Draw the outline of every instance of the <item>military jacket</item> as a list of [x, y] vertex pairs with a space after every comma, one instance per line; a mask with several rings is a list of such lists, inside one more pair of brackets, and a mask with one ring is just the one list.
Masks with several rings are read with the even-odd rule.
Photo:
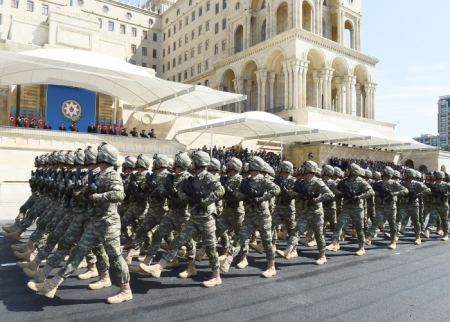
[[227, 186], [229, 190], [232, 193], [225, 194], [224, 199], [224, 207], [225, 211], [237, 211], [237, 212], [242, 214], [244, 213], [244, 209], [243, 202], [239, 200], [234, 197], [233, 192], [239, 189], [241, 184], [242, 178], [243, 177], [239, 174], [235, 174], [237, 175], [227, 177]]
[[381, 196], [379, 192], [375, 192], [375, 196], [376, 204], [381, 207], [383, 207], [396, 208], [397, 198], [394, 197], [398, 197], [397, 196], [401, 198], [405, 195], [408, 194], [408, 189], [398, 182], [391, 179], [387, 180], [389, 181], [380, 181], [382, 188], [390, 191], [392, 196], [391, 198], [390, 198], [386, 196]]
[[101, 172], [100, 173], [96, 181], [98, 191], [94, 203], [93, 212], [93, 216], [97, 218], [107, 218], [117, 214], [117, 204], [125, 198], [125, 194], [123, 190], [123, 186], [121, 178], [117, 171], [116, 172], [112, 166]]
[[[302, 179], [303, 183], [309, 192], [313, 195], [317, 195], [314, 203], [308, 200], [304, 200], [302, 204], [296, 204], [302, 208], [300, 208], [302, 213], [318, 213], [323, 212], [322, 202], [325, 202], [333, 199], [334, 195], [333, 193], [323, 181], [323, 180], [318, 178], [314, 176], [310, 180]], [[288, 193], [294, 198], [297, 194], [292, 188]]]
[[289, 174], [286, 178], [278, 177], [281, 181], [280, 186], [279, 184], [280, 189], [280, 193], [276, 198], [276, 206], [278, 207], [289, 208], [293, 211], [295, 211], [295, 198], [292, 197], [288, 192], [293, 189], [294, 186], [297, 179], [294, 177], [290, 175]]
[[[192, 176], [188, 171], [182, 171], [184, 172], [170, 174], [166, 176], [166, 180], [165, 185], [167, 191], [169, 211], [169, 215], [173, 213], [185, 213], [185, 216], [189, 216], [188, 207], [186, 202], [180, 198], [179, 191], [182, 190], [183, 181]], [[172, 182], [169, 182], [169, 176], [173, 176], [173, 186], [170, 186]]]
[[[88, 207], [88, 201], [84, 197], [83, 193], [77, 193], [84, 190], [88, 183], [88, 170], [86, 169], [81, 169], [80, 174], [80, 186], [76, 186], [79, 185], [75, 182], [74, 183], [74, 191], [72, 197], [70, 201], [70, 204], [76, 212], [81, 212], [87, 209]], [[94, 178], [100, 171], [101, 170], [97, 167], [93, 169]], [[74, 181], [78, 180], [76, 178], [76, 173], [73, 178], [73, 182]], [[76, 188], [77, 191], [75, 191]]]
[[[333, 192], [333, 198], [330, 199], [322, 202], [322, 205], [324, 209], [336, 209], [336, 201], [337, 199], [339, 203], [341, 200], [341, 198], [337, 198]], [[334, 186], [335, 186], [335, 182], [333, 179], [329, 179], [323, 182], [326, 184], [326, 185], [330, 190], [331, 193], [331, 187]]]
[[[431, 189], [432, 193], [431, 194], [431, 204], [435, 206], [448, 206], [448, 194], [450, 191], [450, 185], [443, 181], [439, 183], [435, 182], [433, 186], [435, 188]], [[436, 194], [432, 192], [434, 189], [441, 192], [445, 195], [444, 197]]]
[[[342, 207], [345, 207], [349, 209], [364, 209], [364, 204], [363, 200], [368, 198], [374, 196], [374, 192], [370, 185], [366, 181], [359, 177], [354, 178], [356, 179], [345, 178], [347, 179], [336, 180], [336, 185], [331, 187], [331, 190], [336, 196], [343, 197], [343, 202]], [[343, 181], [345, 180], [344, 184], [345, 184], [360, 198], [356, 199], [346, 199], [344, 192], [339, 190], [338, 187], [339, 182]]]
[[401, 199], [402, 203], [408, 206], [413, 206], [418, 207], [419, 205], [419, 198], [429, 195], [431, 192], [430, 188], [429, 188], [423, 183], [415, 180], [409, 181], [411, 182], [405, 181], [403, 183], [404, 187], [408, 189], [409, 193], [413, 192], [416, 198], [413, 199], [408, 197], [408, 195], [404, 195]]
[[168, 212], [168, 205], [166, 195], [165, 183], [169, 172], [166, 170], [164, 170], [159, 173], [152, 173], [152, 177], [156, 187], [155, 191], [150, 194], [148, 198], [149, 206], [148, 210], [151, 214], [158, 215], [162, 215]]

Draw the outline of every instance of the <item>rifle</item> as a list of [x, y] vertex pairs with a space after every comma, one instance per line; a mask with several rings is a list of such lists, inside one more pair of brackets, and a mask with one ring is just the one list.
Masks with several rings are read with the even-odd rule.
[[151, 194], [155, 191], [157, 184], [157, 183], [155, 180], [155, 173], [146, 172], [144, 191], [149, 193]]
[[287, 192], [287, 190], [284, 184], [283, 178], [280, 175], [276, 177], [275, 178], [273, 182], [280, 187], [281, 192], [280, 193], [279, 197], [282, 202], [286, 203], [290, 203], [291, 199], [288, 195]]
[[318, 198], [320, 195], [320, 193], [313, 193], [306, 187], [305, 182], [304, 180], [296, 180], [295, 184], [294, 185], [293, 191], [299, 194], [300, 199], [305, 200], [303, 201], [308, 201], [308, 205], [310, 205], [310, 202], [314, 199]]
[[204, 198], [204, 192], [200, 190], [197, 190], [192, 183], [193, 177], [189, 177], [183, 181], [183, 191], [190, 197], [194, 200], [194, 204], [199, 204], [201, 203], [203, 198]]
[[95, 179], [93, 172], [93, 170], [89, 170], [88, 173], [88, 189], [86, 190], [84, 195], [85, 199], [89, 200], [89, 197], [94, 194], [97, 193], [97, 187]]
[[441, 190], [437, 188], [436, 188], [435, 184], [430, 183], [426, 183], [426, 185], [429, 189], [430, 187], [431, 192], [434, 197], [443, 199], [447, 197], [447, 193], [446, 192]]
[[165, 187], [167, 191], [167, 195], [165, 196], [169, 199], [172, 199], [176, 197], [177, 197], [177, 190], [174, 186], [174, 182], [175, 176], [172, 174], [168, 174], [166, 180]]
[[358, 200], [355, 200], [355, 197], [362, 195], [362, 192], [358, 193], [357, 193], [351, 188], [347, 185], [347, 180], [349, 179], [344, 179], [340, 181], [337, 187], [344, 195], [343, 198], [346, 199], [351, 199], [356, 204], [358, 204]]
[[66, 190], [66, 197], [70, 200], [73, 194], [74, 189], [74, 185], [73, 180], [74, 170], [72, 169], [73, 170], [69, 170], [68, 178], [65, 180]]
[[77, 168], [76, 173], [76, 178], [74, 186], [74, 191], [78, 192], [82, 190], [83, 186], [81, 179], [81, 169], [79, 168]]
[[416, 193], [412, 190], [409, 190], [408, 195], [407, 194], [408, 202], [406, 203], [410, 204], [414, 202], [413, 201], [417, 199], [418, 197]]
[[228, 184], [229, 178], [228, 176], [223, 176], [221, 177], [220, 178], [220, 182], [223, 187], [224, 187], [225, 191], [225, 197], [228, 199], [232, 198], [233, 194], [233, 190], [230, 188]]
[[374, 191], [378, 193], [381, 198], [386, 198], [391, 197], [392, 199], [392, 192], [388, 189], [384, 189], [382, 185], [382, 181], [377, 181], [379, 182], [374, 183], [373, 188]]
[[264, 192], [260, 191], [259, 192], [255, 189], [250, 186], [250, 178], [246, 178], [241, 181], [241, 185], [240, 188], [242, 192], [242, 193], [246, 195], [246, 201], [255, 205], [256, 205], [256, 198], [261, 198], [264, 194]]

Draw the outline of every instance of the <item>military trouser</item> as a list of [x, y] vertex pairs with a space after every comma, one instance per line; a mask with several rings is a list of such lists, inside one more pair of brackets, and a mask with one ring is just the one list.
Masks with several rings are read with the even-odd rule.
[[[102, 261], [104, 265], [110, 265], [115, 270], [119, 284], [125, 284], [129, 283], [130, 277], [128, 267], [124, 259], [121, 255], [120, 240], [120, 218], [118, 214], [115, 214], [105, 219], [103, 218], [92, 218], [90, 224], [84, 232], [79, 242], [70, 252], [69, 259], [63, 267], [59, 270], [58, 275], [65, 279], [67, 278], [76, 270], [84, 256], [88, 254], [91, 249], [99, 248], [106, 253], [108, 257], [108, 261]], [[106, 271], [108, 267], [102, 267], [97, 263], [100, 272]], [[95, 252], [96, 256], [99, 253]]]
[[42, 198], [36, 202], [27, 214], [23, 219], [20, 224], [20, 229], [23, 231], [27, 230], [34, 222], [35, 221], [37, 217], [41, 216], [47, 209], [49, 205], [50, 204], [46, 198]]
[[44, 244], [40, 244], [36, 247], [40, 250], [38, 254], [39, 258], [44, 259], [50, 254], [58, 242], [64, 235], [69, 227], [74, 217], [73, 214], [73, 210], [70, 208], [66, 208], [67, 210], [66, 214], [64, 217], [55, 228], [52, 232], [50, 232], [46, 239]]
[[15, 219], [15, 223], [18, 224], [22, 221], [27, 211], [32, 208], [35, 203], [36, 205], [37, 199], [38, 201], [39, 196], [35, 194], [32, 194], [24, 204], [20, 207], [18, 216]]
[[[130, 203], [128, 202], [126, 203], [122, 203], [118, 208], [118, 212], [121, 219], [122, 219], [129, 207]], [[122, 232], [127, 239], [131, 239], [133, 234], [133, 230], [132, 227], [128, 226], [127, 227], [127, 228], [122, 230]]]
[[278, 237], [277, 236], [277, 231], [282, 224], [285, 223], [289, 236], [291, 236], [296, 226], [295, 215], [295, 209], [293, 210], [289, 207], [283, 207], [277, 206], [274, 211], [272, 218], [272, 241], [276, 241]]
[[347, 224], [349, 220], [352, 220], [353, 226], [357, 233], [358, 243], [359, 245], [363, 245], [365, 241], [364, 230], [363, 232], [364, 218], [364, 209], [353, 208], [349, 209], [350, 208], [343, 207], [340, 214], [337, 219], [336, 227], [333, 233], [332, 238], [339, 240], [343, 227]]
[[233, 258], [237, 256], [243, 247], [246, 241], [251, 235], [254, 229], [259, 231], [261, 240], [266, 254], [266, 258], [269, 262], [274, 260], [274, 252], [272, 244], [272, 219], [270, 215], [262, 214], [246, 214], [243, 221], [242, 226], [238, 234], [234, 239], [233, 244], [229, 248], [229, 253]]
[[[146, 249], [146, 255], [150, 257], [154, 258], [161, 244], [163, 236], [169, 244], [173, 242], [173, 237], [171, 237], [171, 233], [175, 231], [179, 232], [184, 224], [186, 223], [189, 218], [185, 216], [185, 211], [183, 208], [182, 212], [177, 215], [176, 213], [172, 213], [166, 216], [164, 216], [155, 232], [153, 233], [151, 245]], [[187, 256], [190, 260], [195, 258], [195, 243], [191, 238], [185, 245], [187, 249]]]
[[38, 243], [43, 237], [45, 233], [46, 228], [49, 223], [51, 223], [56, 214], [61, 212], [60, 210], [61, 206], [59, 203], [55, 203], [53, 206], [40, 217], [36, 224], [36, 230], [31, 234], [30, 239], [36, 243]]
[[[64, 223], [62, 225], [66, 230], [73, 218], [72, 213], [72, 209], [66, 205], [61, 205], [58, 212], [56, 212], [50, 223], [48, 223], [41, 238], [37, 242], [39, 249], [43, 248], [46, 243], [47, 239], [51, 233], [55, 231], [58, 225], [62, 222]], [[60, 231], [56, 233], [62, 237], [65, 231]]]
[[302, 212], [301, 216], [297, 222], [294, 230], [287, 243], [288, 245], [292, 245], [295, 247], [298, 243], [299, 236], [309, 227], [310, 229], [314, 234], [317, 242], [317, 246], [319, 251], [325, 251], [326, 246], [324, 237], [323, 233], [324, 225], [324, 214], [321, 212]]
[[146, 217], [143, 220], [137, 230], [135, 238], [132, 243], [131, 248], [137, 250], [138, 250], [143, 244], [145, 248], [148, 248], [152, 242], [152, 232], [160, 223], [163, 217], [164, 216], [160, 216], [156, 217], [152, 215], [147, 213]]
[[[323, 233], [323, 234], [325, 238], [327, 223], [331, 224], [330, 225], [330, 229], [332, 233], [335, 229], [337, 221], [336, 210], [337, 209], [331, 208], [326, 207], [328, 208], [323, 207], [324, 216]], [[315, 235], [314, 231], [313, 229], [309, 229], [307, 235], [310, 239], [314, 237]], [[298, 233], [302, 235], [303, 232]]]
[[[47, 264], [55, 269], [63, 261], [65, 256], [69, 254], [70, 250], [78, 243], [83, 233], [90, 223], [90, 219], [88, 209], [86, 209], [85, 212], [74, 212], [74, 217], [70, 225], [65, 232], [64, 236], [59, 240], [58, 245], [58, 249], [54, 253], [49, 256], [47, 260]], [[88, 264], [95, 264], [97, 261], [96, 257], [91, 250], [86, 256]]]
[[136, 202], [130, 203], [128, 208], [125, 213], [121, 219], [121, 229], [122, 233], [126, 236], [129, 235], [128, 226], [133, 225], [138, 226], [135, 224], [139, 221], [143, 220], [146, 212], [147, 205], [146, 201], [141, 201], [143, 202]]
[[379, 224], [382, 223], [387, 220], [388, 221], [391, 235], [391, 238], [397, 237], [398, 233], [397, 227], [396, 212], [397, 212], [396, 208], [392, 207], [386, 207], [378, 206], [377, 209], [375, 218], [369, 231], [369, 232], [372, 237], [375, 236], [376, 232], [377, 229]]
[[427, 216], [431, 213], [431, 205], [427, 204], [424, 204], [421, 219], [420, 217], [422, 227], [425, 227], [425, 224]]
[[400, 230], [401, 224], [404, 223], [406, 224], [409, 217], [410, 217], [415, 230], [415, 234], [419, 234], [422, 228], [421, 229], [422, 226], [420, 222], [419, 211], [419, 206], [415, 205], [404, 205], [398, 210], [397, 219], [397, 230]]
[[230, 228], [234, 232], [235, 236], [238, 234], [242, 226], [242, 223], [244, 219], [244, 214], [239, 212], [235, 209], [226, 209], [222, 214], [222, 215], [217, 221], [216, 236], [217, 238], [221, 237], [220, 245], [225, 249], [228, 249], [229, 245], [229, 240], [227, 232]]
[[163, 256], [165, 261], [170, 262], [175, 258], [180, 247], [186, 244], [195, 236], [199, 235], [202, 237], [203, 243], [213, 271], [218, 270], [219, 267], [218, 262], [218, 257], [216, 249], [216, 242], [215, 231], [216, 229], [214, 216], [210, 215], [205, 217], [195, 218], [191, 217], [181, 229], [179, 233], [170, 244], [169, 249]]
[[436, 220], [440, 219], [441, 223], [441, 227], [444, 232], [448, 232], [448, 216], [449, 206], [447, 205], [436, 205], [431, 208], [431, 210], [429, 220], [426, 229], [431, 229], [434, 225], [436, 222]]

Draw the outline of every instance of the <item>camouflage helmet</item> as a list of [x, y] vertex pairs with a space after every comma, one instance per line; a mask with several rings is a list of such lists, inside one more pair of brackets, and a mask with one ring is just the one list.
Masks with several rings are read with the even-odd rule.
[[122, 163], [122, 167], [125, 168], [129, 168], [134, 169], [136, 168], [137, 158], [136, 158], [132, 156], [127, 156], [124, 158], [124, 162]]
[[59, 151], [54, 154], [54, 162], [57, 164], [61, 163], [64, 164], [65, 162], [65, 152], [63, 151]]
[[263, 171], [264, 172], [271, 176], [271, 177], [275, 177], [275, 172], [273, 168], [267, 163], [265, 163]]
[[435, 175], [437, 179], [444, 179], [445, 175], [445, 173], [441, 171], [435, 171], [434, 174]]
[[209, 163], [208, 170], [213, 171], [220, 171], [221, 167], [221, 164], [219, 160], [215, 158], [211, 158], [210, 165]]
[[322, 172], [320, 168], [317, 168], [315, 174], [316, 177], [320, 177], [321, 179], [322, 175]]
[[323, 168], [324, 174], [327, 176], [332, 176], [334, 175], [335, 169], [330, 165], [324, 165]]
[[416, 178], [422, 178], [423, 176], [421, 172], [419, 171], [414, 170], [416, 174], [416, 176], [415, 174]]
[[36, 156], [34, 160], [35, 160], [35, 164], [38, 165], [40, 165], [40, 156]]
[[394, 170], [394, 177], [399, 178], [400, 180], [401, 176], [401, 175], [399, 171], [398, 170]]
[[65, 155], [65, 164], [72, 165], [76, 164], [75, 163], [75, 153], [72, 151], [68, 151]]
[[362, 170], [357, 164], [353, 163], [349, 165], [348, 169], [350, 173], [350, 175], [361, 175], [361, 170]]
[[292, 163], [288, 161], [283, 161], [280, 166], [281, 170], [281, 172], [285, 172], [290, 174], [292, 175], [294, 168]]
[[196, 166], [199, 167], [206, 167], [210, 165], [211, 159], [208, 153], [207, 153], [203, 151], [194, 151], [193, 153], [192, 151], [191, 158], [194, 163], [195, 161]]
[[179, 167], [185, 169], [185, 170], [188, 169], [192, 162], [192, 160], [191, 160], [186, 152], [180, 152], [175, 155], [175, 162], [174, 160], [175, 167]]
[[373, 178], [377, 180], [381, 180], [381, 173], [377, 171], [376, 170], [373, 174]]
[[157, 167], [162, 168], [171, 168], [172, 165], [170, 164], [173, 164], [166, 155], [162, 154], [155, 153], [153, 157], [153, 162], [155, 163]]
[[119, 155], [117, 148], [110, 144], [106, 143], [103, 143], [99, 145], [97, 158], [98, 162], [105, 162], [114, 165], [118, 161]]
[[39, 161], [41, 165], [44, 165], [48, 163], [48, 156], [47, 154], [43, 154], [45, 155], [41, 155], [39, 158]]
[[75, 164], [84, 165], [85, 163], [85, 155], [84, 151], [80, 148], [78, 148], [75, 152]]
[[242, 167], [243, 166], [242, 161], [237, 158], [233, 157], [227, 164], [227, 168], [233, 170], [240, 171]]
[[406, 175], [410, 178], [415, 178], [416, 176], [416, 171], [412, 169], [407, 169], [405, 172]]
[[365, 175], [364, 176], [368, 178], [372, 178], [372, 171], [371, 171], [367, 169], [365, 171]]
[[317, 164], [313, 161], [305, 161], [305, 163], [303, 165], [304, 169], [309, 172], [312, 173], [316, 173], [318, 168]]
[[171, 171], [173, 171], [174, 167], [174, 159], [172, 158], [168, 158], [169, 166], [166, 168], [169, 169]]
[[261, 158], [257, 156], [253, 156], [249, 162], [249, 165], [250, 171], [253, 170], [262, 172], [265, 170], [265, 166], [266, 162]]
[[151, 160], [146, 156], [142, 154], [140, 154], [136, 159], [136, 168], [141, 167], [147, 170], [148, 170], [151, 164]]
[[85, 158], [85, 162], [91, 164], [96, 164], [97, 162], [98, 150], [90, 146], [89, 146], [84, 150]]
[[384, 172], [383, 176], [389, 176], [389, 178], [392, 178], [394, 175], [394, 171], [391, 167], [387, 166], [386, 166], [383, 171]]
[[334, 175], [339, 176], [337, 177], [343, 178], [344, 176], [344, 172], [338, 167], [334, 167]]

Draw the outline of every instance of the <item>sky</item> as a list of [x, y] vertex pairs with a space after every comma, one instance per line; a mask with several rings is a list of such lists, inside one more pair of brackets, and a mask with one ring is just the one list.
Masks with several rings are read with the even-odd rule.
[[450, 78], [448, 74], [450, 70], [450, 28], [447, 24], [450, 7], [450, 0], [421, 1], [417, 0], [362, 0], [362, 32], [361, 41], [363, 53], [377, 58], [381, 61], [376, 65], [376, 80], [378, 84], [375, 96], [375, 119], [397, 124], [395, 133], [397, 137], [405, 135], [415, 137], [421, 134], [438, 134], [437, 119], [437, 103], [439, 96], [450, 95]]

